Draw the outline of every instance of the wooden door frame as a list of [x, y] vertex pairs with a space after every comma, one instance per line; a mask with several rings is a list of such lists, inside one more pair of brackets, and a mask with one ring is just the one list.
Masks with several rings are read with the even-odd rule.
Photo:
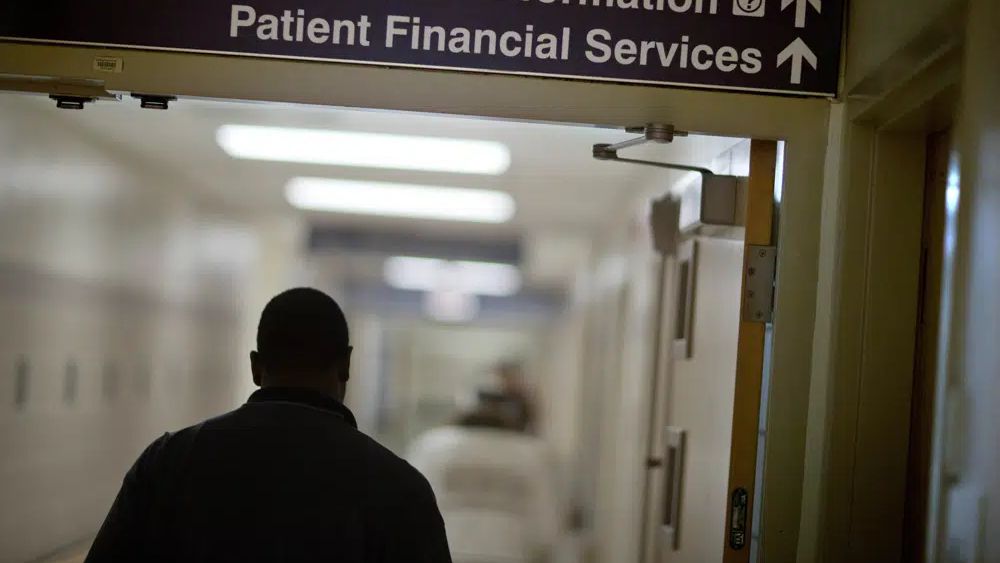
[[[757, 500], [755, 488], [757, 468], [758, 438], [760, 426], [761, 398], [766, 353], [765, 344], [767, 323], [740, 319], [730, 454], [730, 467], [727, 491], [727, 525], [733, 510], [733, 495], [740, 489], [746, 491], [749, 497], [746, 513], [746, 541], [743, 547], [736, 549], [731, 544], [728, 526], [723, 532], [723, 563], [749, 563], [753, 533], [753, 510]], [[747, 192], [746, 226], [744, 240], [744, 276], [748, 270], [753, 246], [770, 246], [778, 242], [773, 239], [776, 183], [779, 147], [776, 141], [751, 140], [750, 159], [750, 173]], [[744, 286], [740, 305], [745, 307], [746, 293]]]

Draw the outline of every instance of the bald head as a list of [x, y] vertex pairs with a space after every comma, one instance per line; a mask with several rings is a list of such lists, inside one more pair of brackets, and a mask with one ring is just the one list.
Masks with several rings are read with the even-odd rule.
[[295, 288], [277, 295], [265, 307], [259, 322], [257, 336], [257, 351], [251, 354], [255, 383], [264, 386], [311, 387], [343, 395], [343, 387], [347, 380], [351, 350], [347, 322], [343, 311], [333, 298], [319, 290], [308, 288]]

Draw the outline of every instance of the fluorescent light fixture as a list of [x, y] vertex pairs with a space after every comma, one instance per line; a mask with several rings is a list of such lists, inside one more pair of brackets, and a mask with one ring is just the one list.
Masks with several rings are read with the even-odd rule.
[[301, 177], [290, 180], [286, 187], [286, 199], [294, 206], [301, 209], [355, 214], [435, 220], [462, 221], [497, 224], [507, 222], [513, 217], [516, 207], [514, 200], [509, 194], [497, 191], [378, 182]]
[[414, 291], [463, 293], [472, 295], [504, 297], [515, 295], [522, 287], [522, 278], [519, 270], [515, 265], [508, 264], [466, 261], [449, 261], [440, 259], [411, 257], [393, 257], [386, 260], [384, 267], [384, 278], [387, 284], [394, 288]]
[[504, 174], [509, 168], [511, 160], [509, 147], [499, 142], [312, 129], [304, 129], [230, 124], [221, 126], [216, 133], [217, 143], [233, 158], [273, 161], [387, 169], [496, 175]]

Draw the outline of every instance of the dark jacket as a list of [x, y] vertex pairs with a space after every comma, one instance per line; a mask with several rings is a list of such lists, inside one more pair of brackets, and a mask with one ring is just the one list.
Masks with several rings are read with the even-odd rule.
[[88, 563], [139, 561], [216, 562], [341, 562], [451, 563], [443, 521], [428, 483], [414, 468], [357, 430], [353, 414], [338, 401], [308, 390], [268, 389], [255, 392], [246, 404], [232, 412], [156, 440], [142, 454], [126, 476], [120, 492], [86, 559]]

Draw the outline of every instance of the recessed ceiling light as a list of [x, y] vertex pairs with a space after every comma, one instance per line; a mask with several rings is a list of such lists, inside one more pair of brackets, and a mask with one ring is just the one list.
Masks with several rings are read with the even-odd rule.
[[389, 286], [399, 289], [439, 293], [445, 292], [502, 297], [515, 295], [521, 290], [522, 278], [518, 268], [510, 264], [467, 261], [449, 261], [441, 259], [414, 257], [393, 257], [386, 260], [384, 267], [384, 279]]
[[510, 151], [506, 145], [494, 141], [471, 140], [310, 129], [241, 125], [222, 125], [216, 133], [217, 143], [233, 158], [388, 169], [495, 175], [500, 175], [507, 171], [511, 163]]
[[516, 207], [513, 197], [503, 192], [473, 189], [318, 178], [300, 177], [290, 180], [286, 187], [286, 199], [295, 207], [307, 210], [434, 220], [462, 221], [499, 224], [509, 221], [514, 215]]

